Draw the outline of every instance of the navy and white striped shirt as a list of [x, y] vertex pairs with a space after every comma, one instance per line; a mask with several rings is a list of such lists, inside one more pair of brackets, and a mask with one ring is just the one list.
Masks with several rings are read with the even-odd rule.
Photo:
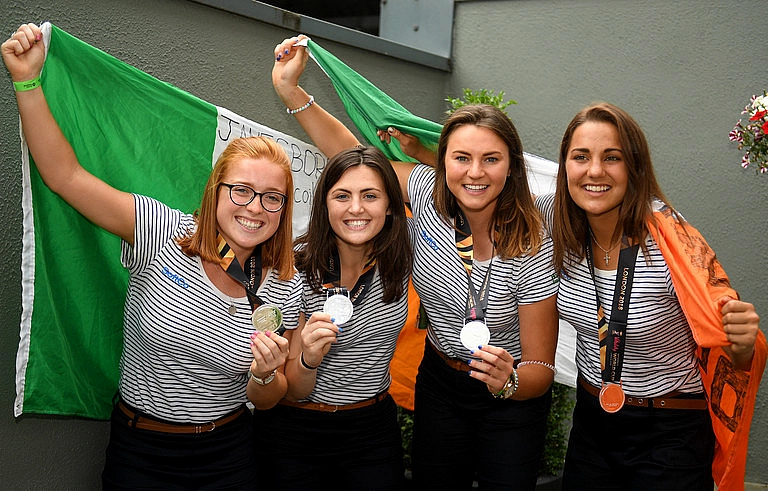
[[[359, 305], [355, 305], [352, 318], [341, 326], [342, 330], [317, 369], [314, 389], [305, 400], [330, 404], [351, 404], [374, 396], [388, 389], [391, 381], [389, 367], [399, 333], [407, 318], [408, 307], [407, 278], [403, 281], [403, 296], [388, 305], [382, 301], [383, 289], [378, 269], [376, 268], [370, 286]], [[307, 319], [315, 312], [322, 312], [326, 294], [314, 292], [302, 273], [304, 280], [301, 311], [305, 313]]]
[[[251, 321], [251, 309], [246, 297], [232, 298], [219, 291], [205, 274], [200, 257], [185, 256], [174, 239], [185, 235], [196, 226], [192, 216], [170, 208], [151, 198], [135, 195], [136, 228], [133, 248], [123, 241], [121, 262], [131, 272], [124, 311], [124, 345], [121, 360], [120, 395], [128, 404], [152, 416], [175, 422], [208, 422], [229, 413], [247, 401], [246, 390], [249, 366], [253, 359], [250, 347], [250, 335], [254, 331]], [[280, 281], [276, 271], [270, 271], [257, 291], [261, 299], [281, 307], [286, 327], [295, 328], [297, 324], [300, 289], [298, 273], [291, 281]], [[233, 302], [238, 312], [233, 315], [227, 311]]]
[[[413, 276], [413, 283], [429, 318], [428, 338], [435, 347], [448, 356], [465, 360], [470, 358], [469, 350], [460, 342], [460, 333], [464, 323], [469, 290], [467, 273], [457, 253], [454, 230], [442, 221], [435, 210], [432, 195], [435, 179], [434, 169], [425, 165], [417, 165], [409, 177], [408, 190], [414, 218], [411, 230], [415, 253]], [[485, 321], [491, 333], [489, 344], [506, 349], [516, 359], [521, 358], [518, 306], [537, 302], [552, 296], [557, 292], [557, 280], [552, 263], [552, 241], [547, 235], [538, 253], [503, 260], [495, 256], [492, 261]], [[475, 262], [471, 276], [475, 289], [479, 291], [488, 268], [488, 262]]]
[[[657, 244], [650, 235], [645, 239], [651, 259], [647, 265], [642, 249], [638, 249], [628, 312], [624, 359], [621, 378], [624, 391], [629, 395], [640, 397], [655, 397], [677, 390], [690, 393], [702, 392], [702, 382], [698, 371], [693, 336], [677, 298], [668, 267]], [[596, 289], [607, 318], [611, 315], [617, 270], [607, 271], [595, 268], [595, 281], [593, 281], [585, 258], [575, 267], [569, 269], [567, 277], [561, 278], [557, 304], [560, 316], [574, 326], [577, 332], [576, 363], [580, 374], [592, 385], [600, 387], [602, 383], [598, 341]], [[551, 222], [554, 194], [537, 199]]]

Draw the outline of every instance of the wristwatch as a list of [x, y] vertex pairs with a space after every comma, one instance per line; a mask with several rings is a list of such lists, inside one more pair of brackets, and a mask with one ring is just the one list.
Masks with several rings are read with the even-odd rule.
[[277, 373], [277, 369], [273, 370], [269, 375], [264, 378], [257, 377], [249, 369], [249, 373], [252, 380], [256, 383], [263, 386], [271, 383], [274, 379]]

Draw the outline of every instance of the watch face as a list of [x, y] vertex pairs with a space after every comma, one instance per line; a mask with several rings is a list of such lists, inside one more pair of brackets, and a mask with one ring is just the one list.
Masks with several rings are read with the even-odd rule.
[[270, 383], [275, 378], [277, 370], [273, 370], [273, 372], [263, 379], [256, 376], [249, 370], [249, 373], [254, 382], [260, 385], [266, 385]]

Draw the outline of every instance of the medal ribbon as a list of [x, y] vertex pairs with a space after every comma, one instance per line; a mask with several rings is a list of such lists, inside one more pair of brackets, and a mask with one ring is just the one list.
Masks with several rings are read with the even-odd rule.
[[[468, 222], [460, 209], [455, 219], [455, 241], [458, 254], [467, 273], [468, 283], [468, 295], [466, 307], [465, 320], [470, 321], [477, 320], [484, 321], [485, 310], [487, 306], [488, 300], [487, 296], [493, 259], [493, 254], [481, 286], [479, 295], [472, 282], [471, 277], [474, 257], [473, 252], [473, 239], [471, 230]], [[494, 242], [494, 253], [495, 251], [495, 240]]]
[[588, 233], [585, 250], [588, 264], [595, 288], [597, 307], [598, 336], [600, 351], [601, 372], [603, 382], [619, 382], [621, 378], [621, 373], [623, 362], [630, 295], [633, 281], [633, 275], [639, 244], [629, 246], [626, 236], [622, 236], [622, 245], [617, 270], [612, 309], [612, 315], [609, 323], [606, 319], [605, 313], [598, 296], [594, 272], [594, 267], [590, 239]]
[[[338, 251], [334, 251], [332, 256], [329, 260], [329, 271], [323, 278], [323, 287], [326, 294], [347, 294], [352, 302], [355, 306], [359, 305], [370, 288], [375, 272], [376, 259], [372, 258], [366, 263], [351, 293], [344, 287], [339, 285], [341, 276], [340, 265], [340, 260]], [[339, 264], [337, 269], [335, 264]]]
[[252, 311], [264, 303], [258, 296], [257, 289], [261, 282], [262, 271], [261, 260], [261, 245], [257, 246], [247, 261], [245, 271], [241, 266], [234, 253], [221, 234], [219, 233], [217, 237], [217, 249], [221, 259], [220, 266], [226, 273], [244, 286], [246, 291], [246, 295], [251, 306]]

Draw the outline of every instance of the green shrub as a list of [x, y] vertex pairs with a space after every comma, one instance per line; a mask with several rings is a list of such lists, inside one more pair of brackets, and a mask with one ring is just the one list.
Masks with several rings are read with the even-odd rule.
[[504, 91], [500, 92], [498, 95], [494, 95], [494, 91], [485, 89], [481, 89], [476, 91], [466, 88], [463, 91], [463, 98], [453, 98], [449, 97], [445, 99], [452, 107], [445, 113], [450, 114], [457, 109], [468, 104], [487, 104], [495, 106], [502, 110], [513, 104], [517, 104], [515, 100], [503, 101]]

